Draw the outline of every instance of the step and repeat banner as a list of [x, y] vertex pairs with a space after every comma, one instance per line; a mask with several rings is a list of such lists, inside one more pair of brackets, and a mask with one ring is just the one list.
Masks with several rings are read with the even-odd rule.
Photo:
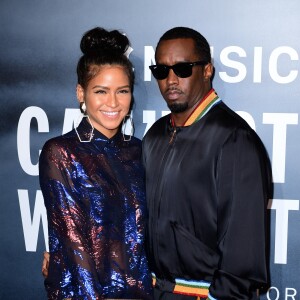
[[262, 299], [300, 299], [300, 213], [299, 209], [300, 189], [300, 127], [299, 123], [300, 101], [300, 4], [298, 0], [249, 1], [231, 0], [227, 1], [191, 0], [91, 0], [87, 1], [71, 0], [60, 1], [56, 0], [28, 1], [2, 0], [0, 4], [0, 94], [1, 98], [0, 113], [1, 188], [0, 201], [0, 299], [46, 299], [41, 272], [42, 253], [47, 249], [47, 219], [38, 179], [38, 160], [41, 149], [46, 140], [71, 130], [79, 115], [75, 91], [76, 83], [76, 65], [80, 55], [79, 43], [84, 32], [96, 26], [124, 31], [132, 42], [133, 51], [130, 56], [135, 68], [136, 78], [134, 116], [137, 137], [142, 138], [153, 122], [166, 113], [167, 109], [148, 67], [154, 63], [154, 50], [159, 37], [167, 30], [175, 26], [191, 27], [201, 32], [210, 43], [213, 55], [215, 70], [213, 85], [221, 98], [253, 127], [262, 139], [269, 153], [272, 163], [274, 182], [274, 199], [270, 199], [268, 207], [271, 216], [270, 265], [272, 285]]

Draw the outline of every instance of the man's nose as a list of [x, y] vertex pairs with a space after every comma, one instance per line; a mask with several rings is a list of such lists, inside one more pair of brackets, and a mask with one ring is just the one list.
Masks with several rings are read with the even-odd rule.
[[177, 84], [178, 82], [178, 77], [172, 69], [170, 69], [167, 77], [167, 83], [170, 84]]

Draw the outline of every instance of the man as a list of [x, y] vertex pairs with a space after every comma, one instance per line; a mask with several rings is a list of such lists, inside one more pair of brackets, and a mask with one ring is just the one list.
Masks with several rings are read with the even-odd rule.
[[271, 175], [268, 157], [259, 138], [246, 122], [224, 104], [211, 86], [213, 71], [209, 44], [201, 34], [191, 28], [177, 27], [168, 31], [160, 38], [155, 53], [156, 65], [150, 66], [153, 75], [157, 80], [160, 91], [172, 113], [157, 121], [147, 133], [143, 141], [143, 156], [146, 173], [146, 187], [149, 216], [147, 247], [149, 262], [153, 277], [155, 299], [257, 299], [257, 289], [264, 287], [268, 281], [267, 250], [267, 201], [271, 194]]

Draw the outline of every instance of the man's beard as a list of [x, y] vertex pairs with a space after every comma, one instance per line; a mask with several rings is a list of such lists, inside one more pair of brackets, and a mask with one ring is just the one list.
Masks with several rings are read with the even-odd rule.
[[174, 113], [181, 113], [187, 110], [188, 108], [188, 103], [186, 102], [184, 103], [172, 103], [168, 104], [168, 106], [171, 112]]

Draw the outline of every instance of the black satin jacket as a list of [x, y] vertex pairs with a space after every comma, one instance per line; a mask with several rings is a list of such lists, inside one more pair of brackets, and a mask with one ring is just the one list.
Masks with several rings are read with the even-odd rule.
[[256, 289], [266, 285], [268, 281], [268, 230], [267, 203], [272, 191], [271, 174], [269, 160], [262, 142], [257, 135], [244, 120], [231, 110], [222, 102], [216, 105], [199, 121], [187, 127], [177, 127], [174, 139], [170, 142], [174, 130], [171, 126], [169, 114], [156, 122], [147, 133], [143, 141], [143, 158], [146, 171], [146, 190], [149, 213], [147, 248], [151, 271], [160, 279], [173, 282], [175, 278], [197, 280], [205, 280], [211, 282], [209, 292], [215, 299], [256, 299]]

